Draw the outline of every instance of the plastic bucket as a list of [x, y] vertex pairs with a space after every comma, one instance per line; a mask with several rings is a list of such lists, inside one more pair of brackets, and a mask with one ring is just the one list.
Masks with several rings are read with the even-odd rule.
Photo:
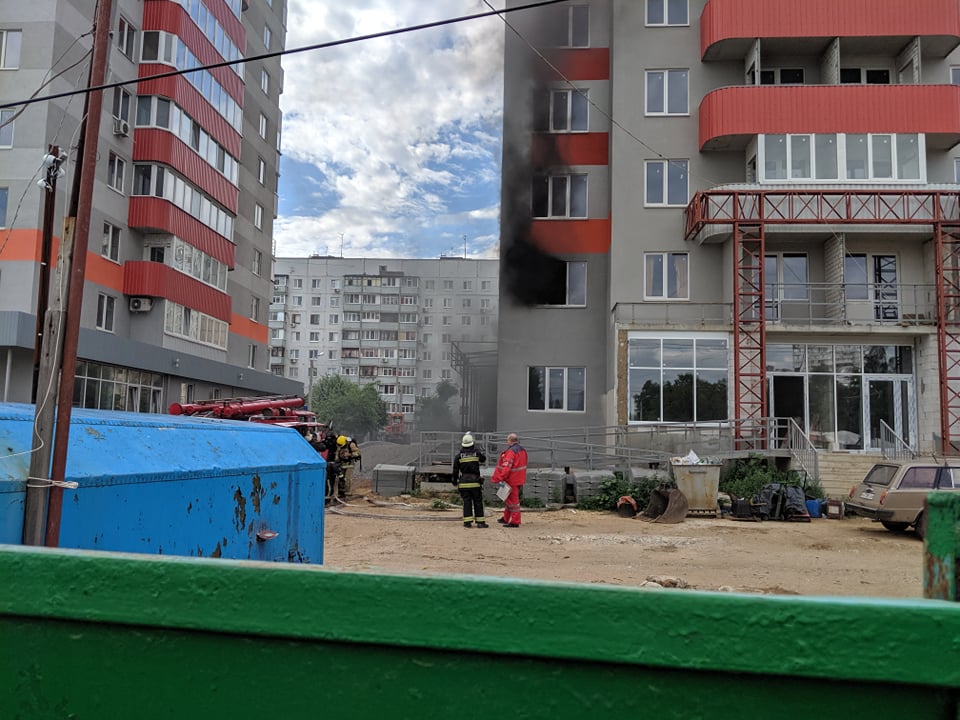
[[806, 502], [806, 507], [809, 514], [811, 518], [821, 518], [821, 501], [817, 499], [808, 500]]

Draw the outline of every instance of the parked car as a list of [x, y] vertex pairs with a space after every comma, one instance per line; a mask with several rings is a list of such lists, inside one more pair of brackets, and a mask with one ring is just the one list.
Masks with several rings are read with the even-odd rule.
[[925, 534], [926, 520], [924, 511], [926, 497], [931, 492], [960, 490], [960, 460], [947, 461], [932, 460], [888, 461], [875, 464], [860, 483], [852, 487], [845, 507], [847, 512], [877, 520], [887, 529], [893, 531], [902, 531], [912, 526], [921, 539]]

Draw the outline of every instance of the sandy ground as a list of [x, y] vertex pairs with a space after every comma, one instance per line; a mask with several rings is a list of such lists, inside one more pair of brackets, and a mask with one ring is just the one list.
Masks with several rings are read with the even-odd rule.
[[490, 529], [463, 529], [459, 507], [434, 511], [427, 500], [404, 498], [411, 507], [374, 505], [370, 500], [383, 501], [370, 493], [369, 484], [360, 479], [347, 506], [325, 515], [325, 567], [352, 571], [415, 574], [465, 574], [638, 586], [657, 576], [666, 576], [695, 589], [778, 594], [922, 598], [923, 543], [912, 533], [893, 533], [866, 519], [816, 519], [808, 523], [765, 522], [758, 523], [719, 519], [691, 518], [677, 525], [661, 525], [605, 513], [570, 510], [524, 512], [522, 527], [514, 529], [499, 527], [491, 510]]

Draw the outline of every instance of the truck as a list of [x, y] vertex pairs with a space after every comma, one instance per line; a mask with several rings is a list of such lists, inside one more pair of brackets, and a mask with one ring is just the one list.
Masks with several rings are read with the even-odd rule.
[[292, 427], [305, 437], [310, 433], [322, 440], [330, 430], [329, 425], [318, 421], [316, 414], [305, 407], [304, 397], [293, 395], [277, 395], [220, 399], [214, 399], [189, 403], [172, 403], [169, 408], [169, 414], [237, 420], [275, 425], [283, 427]]

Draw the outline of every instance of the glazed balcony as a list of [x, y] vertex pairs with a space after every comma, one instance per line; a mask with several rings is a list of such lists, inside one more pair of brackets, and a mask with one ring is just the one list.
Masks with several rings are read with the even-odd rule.
[[758, 37], [766, 46], [782, 55], [815, 54], [834, 38], [847, 39], [863, 55], [896, 53], [912, 38], [920, 37], [926, 57], [944, 58], [960, 44], [960, 5], [954, 0], [925, 0], [911, 3], [898, 0], [709, 0], [701, 15], [701, 54], [704, 61], [733, 60], [745, 58]]
[[916, 133], [926, 135], [927, 150], [948, 149], [960, 142], [960, 85], [762, 85], [727, 87], [708, 93], [702, 100], [699, 110], [699, 138], [701, 151], [744, 149], [750, 139], [760, 134], [845, 133]]

